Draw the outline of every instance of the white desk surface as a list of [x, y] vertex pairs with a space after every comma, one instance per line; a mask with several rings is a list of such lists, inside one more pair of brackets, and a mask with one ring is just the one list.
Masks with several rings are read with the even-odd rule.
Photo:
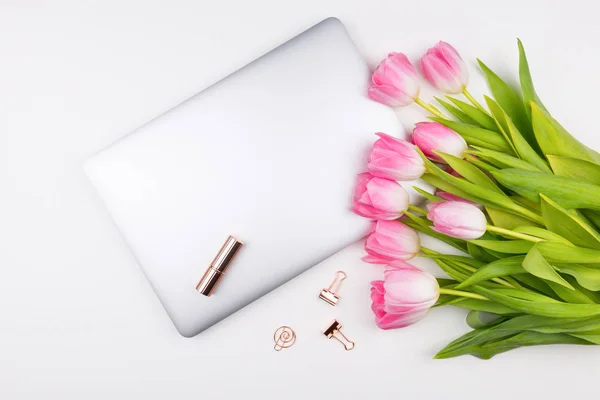
[[[517, 59], [516, 36], [525, 42], [539, 95], [558, 120], [587, 144], [600, 149], [596, 118], [600, 80], [598, 5], [590, 1], [356, 1], [303, 0], [299, 1], [53, 1], [1, 0], [0, 5], [0, 303], [0, 399], [229, 399], [240, 398], [287, 399], [444, 398], [448, 399], [553, 398], [597, 392], [600, 347], [555, 346], [519, 349], [485, 362], [471, 357], [433, 361], [434, 352], [467, 330], [463, 311], [449, 307], [433, 311], [426, 320], [406, 329], [386, 332], [376, 329], [370, 309], [369, 281], [379, 277], [382, 269], [361, 263], [361, 244], [354, 245], [196, 338], [184, 339], [176, 333], [80, 167], [92, 153], [327, 16], [340, 17], [356, 43], [373, 67], [388, 51], [405, 51], [414, 61], [440, 38], [455, 45], [472, 68], [471, 91], [480, 94], [485, 87], [474, 63], [476, 55], [498, 71], [516, 77]], [[314, 298], [341, 267], [349, 273], [336, 309]], [[345, 353], [339, 343], [326, 340], [320, 332], [334, 316], [343, 322], [346, 334], [357, 342], [355, 351]], [[279, 353], [272, 351], [272, 332], [281, 324], [293, 325], [299, 337], [295, 346]], [[397, 112], [407, 128], [424, 115], [415, 107]]]

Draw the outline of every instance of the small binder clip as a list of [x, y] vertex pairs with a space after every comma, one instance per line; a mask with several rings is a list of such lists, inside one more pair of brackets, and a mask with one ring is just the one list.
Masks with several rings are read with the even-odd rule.
[[341, 271], [336, 271], [336, 277], [329, 287], [330, 288], [324, 288], [320, 293], [319, 298], [323, 300], [333, 306], [335, 306], [339, 299], [339, 295], [337, 293], [340, 287], [343, 280], [347, 278], [346, 272]]
[[332, 324], [324, 331], [324, 335], [329, 339], [333, 338], [339, 341], [345, 348], [348, 351], [352, 350], [356, 344], [354, 342], [349, 340], [341, 331], [342, 325], [335, 319]]

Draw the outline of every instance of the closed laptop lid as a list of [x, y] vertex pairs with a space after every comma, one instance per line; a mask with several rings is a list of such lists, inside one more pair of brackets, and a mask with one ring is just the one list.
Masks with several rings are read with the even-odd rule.
[[[185, 336], [193, 336], [365, 235], [367, 222], [349, 212], [357, 174], [365, 168], [367, 155], [377, 130], [396, 135], [401, 130], [393, 111], [368, 99], [366, 93], [370, 71], [338, 19], [327, 19], [157, 118], [90, 158], [85, 165], [85, 170], [178, 331]], [[211, 297], [196, 292], [195, 286], [229, 234], [245, 243]]]

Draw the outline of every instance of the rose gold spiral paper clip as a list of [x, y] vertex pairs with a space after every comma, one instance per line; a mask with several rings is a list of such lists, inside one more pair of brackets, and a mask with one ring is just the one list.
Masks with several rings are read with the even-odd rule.
[[339, 341], [345, 348], [348, 351], [352, 350], [355, 346], [355, 343], [347, 338], [341, 331], [342, 325], [335, 319], [332, 324], [324, 331], [324, 335], [328, 337], [329, 340], [333, 338]]
[[296, 335], [293, 329], [288, 326], [281, 326], [275, 331], [274, 336], [274, 340], [275, 344], [274, 349], [275, 351], [279, 351], [285, 348], [289, 348], [295, 343], [296, 339]]
[[343, 280], [347, 278], [346, 272], [342, 271], [336, 271], [336, 277], [329, 287], [330, 288], [324, 288], [320, 293], [319, 298], [323, 300], [334, 307], [337, 303], [339, 298], [338, 292], [340, 287]]

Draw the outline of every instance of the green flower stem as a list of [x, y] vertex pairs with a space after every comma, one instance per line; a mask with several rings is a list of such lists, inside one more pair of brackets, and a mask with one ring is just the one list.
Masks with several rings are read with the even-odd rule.
[[433, 106], [430, 104], [424, 102], [419, 98], [415, 98], [415, 103], [419, 105], [426, 110], [432, 114], [439, 118], [446, 119], [447, 119], [442, 113]]
[[413, 205], [409, 205], [408, 209], [412, 211], [414, 211], [423, 215], [427, 215], [427, 211], [424, 209]]
[[465, 86], [462, 91], [462, 94], [478, 109], [487, 115], [489, 115], [488, 111], [472, 96]]
[[502, 228], [491, 225], [487, 225], [487, 230], [491, 232], [497, 233], [503, 235], [525, 240], [533, 242], [537, 242], [544, 241], [544, 239], [529, 235], [512, 231], [507, 229]]
[[451, 289], [445, 288], [440, 288], [439, 291], [440, 294], [454, 295], [455, 296], [471, 298], [481, 300], [489, 300], [489, 299], [481, 295], [469, 292]]

